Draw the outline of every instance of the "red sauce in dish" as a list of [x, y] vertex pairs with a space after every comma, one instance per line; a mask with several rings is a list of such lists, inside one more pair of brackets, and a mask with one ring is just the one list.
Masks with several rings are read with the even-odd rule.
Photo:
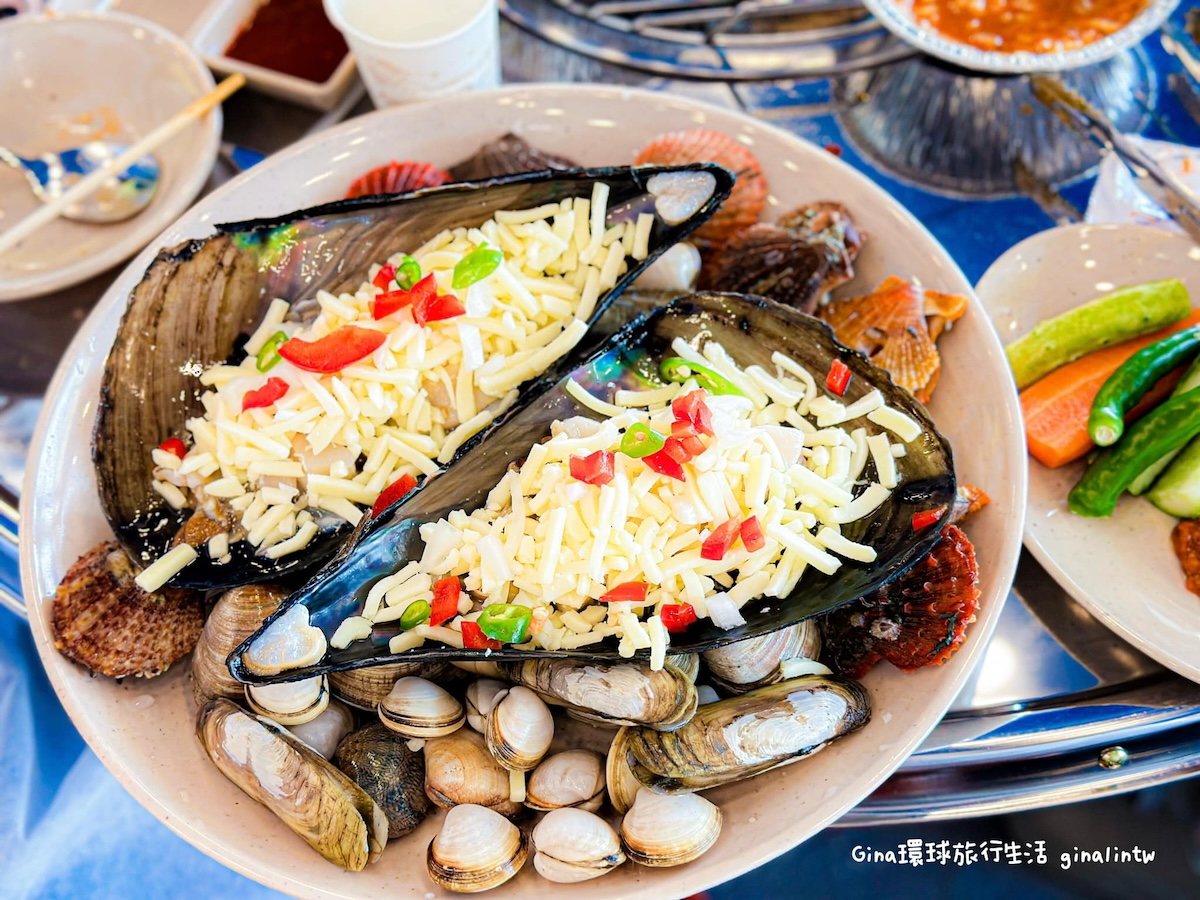
[[345, 41], [325, 15], [321, 0], [265, 0], [248, 22], [244, 23], [224, 52], [225, 56], [321, 84], [330, 78], [348, 51]]
[[1049, 53], [1076, 49], [1104, 38], [1125, 27], [1150, 4], [1150, 0], [913, 0], [913, 13], [916, 23], [933, 29], [953, 40], [987, 51]]

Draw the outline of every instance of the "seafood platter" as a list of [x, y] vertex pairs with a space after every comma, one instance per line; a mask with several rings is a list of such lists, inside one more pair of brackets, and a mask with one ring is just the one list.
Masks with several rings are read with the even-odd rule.
[[[148, 808], [207, 853], [265, 883], [302, 896], [427, 895], [431, 892], [597, 897], [681, 895], [729, 879], [804, 840], [866, 796], [917, 747], [963, 685], [1006, 597], [1018, 551], [1025, 476], [1016, 402], [996, 335], [946, 253], [892, 200], [823, 151], [737, 115], [658, 95], [557, 86], [464, 97], [369, 116], [293, 148], [208, 198], [125, 273], [82, 331], [51, 389], [26, 490], [23, 569], [36, 637], [59, 695], [102, 759]], [[65, 510], [44, 502], [68, 468], [74, 472]], [[429, 126], [420, 142], [405, 138], [415, 120]]]

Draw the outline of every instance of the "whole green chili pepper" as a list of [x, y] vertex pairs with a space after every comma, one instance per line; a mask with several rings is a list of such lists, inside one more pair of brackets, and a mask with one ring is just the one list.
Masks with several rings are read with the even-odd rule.
[[1183, 445], [1200, 432], [1200, 388], [1195, 388], [1165, 402], [1132, 425], [1119, 443], [1102, 451], [1090, 465], [1084, 475], [1071, 491], [1068, 500], [1069, 509], [1076, 514], [1087, 517], [1106, 517], [1112, 514], [1121, 494], [1144, 469], [1163, 455]]
[[620, 446], [620, 451], [631, 458], [640, 459], [662, 450], [665, 444], [665, 438], [642, 423], [635, 423], [628, 428], [623, 437]]
[[469, 253], [455, 265], [452, 282], [452, 288], [457, 289], [465, 288], [491, 275], [500, 265], [503, 260], [503, 253], [484, 244]]
[[1179, 332], [1146, 347], [1130, 356], [1105, 382], [1093, 400], [1088, 423], [1089, 435], [1098, 446], [1109, 446], [1119, 439], [1125, 427], [1125, 416], [1162, 377], [1200, 351], [1200, 327], [1193, 327]]
[[410, 630], [428, 621], [431, 614], [431, 606], [427, 601], [419, 600], [407, 606], [401, 616], [399, 623], [401, 628], [406, 631]]
[[414, 257], [406, 255], [396, 268], [395, 277], [401, 289], [410, 290], [422, 277], [421, 266]]
[[280, 346], [288, 341], [288, 335], [281, 330], [274, 333], [263, 345], [257, 353], [256, 369], [263, 374], [271, 369], [280, 362], [282, 358], [278, 351]]
[[507, 643], [521, 643], [524, 639], [532, 617], [532, 611], [527, 607], [514, 604], [491, 604], [483, 609], [477, 623], [484, 634], [492, 639]]
[[678, 357], [669, 357], [662, 360], [659, 367], [660, 376], [669, 382], [683, 383], [690, 377], [694, 379], [700, 387], [715, 395], [725, 394], [743, 396], [743, 392], [729, 380], [712, 369]]

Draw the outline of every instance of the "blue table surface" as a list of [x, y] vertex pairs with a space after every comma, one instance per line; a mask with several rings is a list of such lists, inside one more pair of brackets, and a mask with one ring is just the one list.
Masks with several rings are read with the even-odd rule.
[[[0, 608], [0, 898], [101, 898], [236, 897], [245, 900], [282, 896], [221, 866], [181, 840], [140, 807], [102, 766], [65, 715], [44, 674], [25, 621]], [[1016, 868], [913, 869], [896, 878], [886, 869], [855, 866], [849, 860], [852, 845], [896, 846], [895, 829], [826, 830], [780, 862], [713, 890], [712, 897], [796, 895], [795, 884], [828, 886], [804, 892], [814, 896], [869, 897], [883, 889], [891, 896], [1007, 898], [1020, 890], [1029, 900], [1073, 896]], [[951, 252], [973, 283], [1007, 247], [1054, 224], [1032, 202], [1022, 199], [965, 202], [936, 195], [879, 174], [847, 147], [843, 155], [914, 212]], [[1164, 85], [1147, 136], [1200, 145], [1200, 129]], [[838, 143], [839, 133], [831, 117], [806, 120], [804, 135]], [[1154, 37], [1143, 47], [1158, 72], [1177, 71]], [[1092, 184], [1085, 180], [1062, 192], [1077, 208], [1084, 209]], [[16, 584], [15, 559], [0, 546], [0, 583]], [[963, 826], [986, 835], [989, 826], [973, 823]]]

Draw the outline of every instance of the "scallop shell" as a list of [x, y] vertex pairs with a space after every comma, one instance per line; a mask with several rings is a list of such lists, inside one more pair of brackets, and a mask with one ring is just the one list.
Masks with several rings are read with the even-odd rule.
[[551, 810], [534, 828], [531, 837], [535, 852], [534, 867], [547, 880], [559, 883], [574, 883], [599, 877], [622, 864], [626, 860], [619, 837], [608, 823], [592, 812], [569, 807]]
[[407, 740], [376, 722], [350, 734], [342, 740], [333, 756], [333, 762], [375, 800], [387, 817], [389, 839], [400, 838], [413, 830], [425, 819], [431, 804], [424, 790], [425, 766], [423, 753], [409, 749]]
[[356, 708], [372, 712], [376, 711], [380, 702], [388, 695], [396, 681], [405, 676], [419, 676], [435, 682], [444, 670], [445, 663], [411, 663], [397, 662], [329, 673], [331, 689], [335, 695]]
[[495, 707], [487, 719], [485, 738], [489, 749], [497, 760], [507, 769], [515, 771], [529, 771], [537, 765], [549, 749], [554, 733], [553, 718], [545, 702], [533, 691], [525, 687], [517, 686], [510, 689]]
[[328, 706], [330, 695], [326, 676], [316, 676], [294, 681], [271, 684], [245, 685], [245, 694], [247, 702], [254, 711], [286, 726], [297, 725], [312, 721], [322, 714]]
[[452, 892], [473, 893], [489, 890], [507, 881], [520, 870], [528, 857], [528, 841], [523, 832], [502, 816], [487, 808], [474, 805], [462, 805], [451, 809], [447, 814], [440, 830], [429, 846], [427, 860], [429, 877], [439, 886]]
[[809, 619], [767, 634], [732, 643], [703, 653], [701, 657], [717, 685], [729, 693], [743, 693], [756, 687], [774, 683], [782, 679], [780, 664], [783, 660], [798, 657], [816, 660], [820, 653], [820, 628], [816, 620]]
[[533, 146], [516, 134], [508, 133], [493, 141], [483, 145], [473, 156], [450, 167], [449, 173], [457, 181], [472, 181], [501, 176], [547, 170], [563, 170], [575, 168], [577, 164], [567, 158], [552, 154]]
[[718, 163], [734, 173], [736, 181], [731, 195], [709, 222], [695, 232], [696, 239], [720, 244], [728, 240], [737, 232], [757, 223], [766, 203], [768, 185], [760, 164], [749, 149], [732, 137], [709, 129], [695, 128], [661, 135], [640, 149], [635, 158], [635, 165], [665, 165], [704, 162]]
[[306, 722], [288, 726], [288, 731], [301, 740], [327, 760], [332, 758], [340, 742], [354, 729], [355, 723], [354, 715], [350, 708], [334, 698], [330, 698], [327, 708], [318, 716]]
[[710, 253], [701, 269], [698, 286], [706, 290], [753, 294], [766, 297], [810, 314], [833, 285], [828, 260], [825, 253], [794, 232], [774, 224], [757, 224], [731, 236], [718, 252]]
[[834, 300], [819, 311], [820, 317], [829, 324], [840, 342], [867, 355], [874, 364], [889, 372], [896, 384], [907, 389], [923, 403], [928, 403], [940, 373], [940, 359], [935, 342], [948, 322], [954, 322], [966, 312], [967, 297], [930, 291], [892, 275], [868, 295]]
[[385, 194], [406, 193], [429, 187], [434, 187], [449, 183], [452, 179], [449, 173], [427, 162], [403, 161], [394, 161], [371, 170], [355, 179], [351, 184], [344, 198], [348, 200], [364, 196]]
[[282, 589], [263, 584], [233, 588], [223, 593], [208, 616], [193, 655], [191, 666], [193, 695], [199, 707], [218, 696], [236, 700], [243, 696], [243, 685], [231, 676], [225, 659], [244, 639], [257, 630], [265, 619], [276, 610], [286, 595]]
[[483, 737], [471, 729], [461, 729], [453, 734], [428, 740], [424, 747], [426, 771], [425, 778], [425, 792], [436, 805], [446, 809], [462, 804], [475, 804], [485, 806], [507, 816], [514, 816], [524, 808], [510, 799], [510, 775], [489, 752]]
[[458, 730], [465, 722], [465, 713], [461, 704], [443, 688], [425, 679], [411, 676], [398, 679], [389, 693], [380, 703], [378, 709], [380, 720], [387, 727], [400, 734], [415, 738], [428, 738], [446, 735]]
[[592, 750], [574, 749], [547, 756], [531, 773], [526, 784], [526, 806], [536, 810], [550, 810], [571, 806], [595, 813], [603, 802], [605, 790], [605, 758]]
[[853, 279], [855, 273], [853, 265], [867, 237], [855, 224], [847, 208], [842, 204], [835, 201], [815, 201], [779, 216], [779, 225], [793, 231], [824, 252], [828, 263], [827, 291]]
[[637, 794], [633, 804], [622, 820], [620, 831], [622, 843], [629, 858], [642, 865], [660, 867], [681, 865], [697, 858], [713, 846], [720, 834], [722, 818], [719, 808], [698, 794], [662, 795], [643, 788]]

